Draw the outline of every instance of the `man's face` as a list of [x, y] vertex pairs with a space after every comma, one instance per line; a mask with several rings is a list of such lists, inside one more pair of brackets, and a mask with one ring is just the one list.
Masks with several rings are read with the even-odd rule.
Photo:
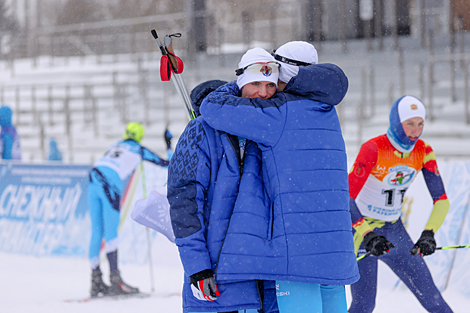
[[276, 91], [276, 86], [274, 83], [267, 81], [257, 81], [249, 83], [242, 87], [242, 97], [247, 97], [252, 99], [257, 98], [268, 99], [274, 95]]
[[424, 121], [423, 118], [419, 117], [416, 117], [405, 120], [402, 124], [402, 126], [406, 135], [410, 140], [414, 141], [418, 139], [418, 138], [421, 134], [423, 130], [424, 125]]

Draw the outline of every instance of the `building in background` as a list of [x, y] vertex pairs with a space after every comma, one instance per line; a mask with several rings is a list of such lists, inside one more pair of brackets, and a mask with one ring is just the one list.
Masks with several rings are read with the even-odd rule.
[[241, 0], [236, 2], [229, 0], [168, 0], [164, 1], [150, 0], [122, 1], [104, 0], [99, 2], [90, 0], [1, 0], [8, 6], [23, 30], [22, 35], [11, 39], [11, 50], [13, 58], [42, 55], [77, 55], [129, 53], [154, 50], [153, 42], [149, 38], [149, 31], [154, 28], [163, 33], [182, 32], [186, 40], [185, 49], [189, 52], [204, 52], [217, 53], [234, 44], [244, 43], [243, 49], [262, 43], [269, 49], [291, 40], [324, 41], [401, 35], [424, 36], [428, 33], [439, 34], [470, 28], [470, 2], [463, 0], [355, 0]]
[[454, 7], [453, 16], [455, 23], [457, 27], [454, 26], [456, 30], [460, 30], [469, 31], [470, 29], [470, 4], [468, 0], [455, 0], [454, 3]]

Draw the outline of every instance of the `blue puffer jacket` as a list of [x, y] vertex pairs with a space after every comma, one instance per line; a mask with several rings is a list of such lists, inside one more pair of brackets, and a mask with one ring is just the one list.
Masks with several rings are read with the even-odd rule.
[[221, 296], [215, 301], [204, 301], [198, 300], [193, 296], [190, 286], [190, 276], [203, 270], [210, 269], [215, 272], [220, 249], [224, 240], [238, 191], [240, 176], [239, 162], [240, 158], [239, 146], [237, 137], [215, 130], [207, 125], [203, 118], [199, 117], [189, 123], [179, 140], [169, 166], [168, 191], [168, 198], [173, 229], [184, 269], [183, 304], [184, 312], [223, 312], [247, 309], [260, 309], [260, 296], [258, 290], [264, 290], [265, 312], [278, 312], [274, 287], [274, 282], [264, 282], [264, 287], [253, 280], [240, 282], [217, 282]]
[[[256, 141], [262, 151], [257, 160], [246, 161], [244, 170], [254, 174], [242, 176], [240, 191], [220, 258], [216, 275], [219, 281], [230, 281], [240, 279], [265, 279], [336, 285], [352, 284], [360, 279], [354, 249], [349, 203], [347, 162], [344, 142], [335, 107], [346, 94], [348, 83], [346, 76], [340, 68], [331, 64], [320, 64], [300, 68], [298, 76], [290, 80], [283, 93], [277, 94], [269, 100], [242, 98], [233, 95], [240, 94], [237, 85], [233, 82], [219, 88], [204, 100], [201, 107], [202, 115], [211, 127]], [[257, 178], [256, 168], [262, 166], [262, 170]], [[261, 189], [264, 184], [267, 200]]]

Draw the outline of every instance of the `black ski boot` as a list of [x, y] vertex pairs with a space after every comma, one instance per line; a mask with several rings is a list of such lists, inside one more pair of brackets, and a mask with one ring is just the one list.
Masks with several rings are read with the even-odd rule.
[[102, 279], [102, 273], [99, 269], [98, 271], [93, 271], [92, 274], [92, 284], [90, 292], [92, 298], [95, 297], [108, 295], [110, 287], [105, 284]]
[[109, 294], [112, 295], [119, 295], [132, 294], [139, 293], [139, 289], [134, 287], [129, 286], [128, 284], [124, 283], [120, 275], [120, 270], [113, 272], [110, 275], [110, 279], [111, 285], [109, 290]]

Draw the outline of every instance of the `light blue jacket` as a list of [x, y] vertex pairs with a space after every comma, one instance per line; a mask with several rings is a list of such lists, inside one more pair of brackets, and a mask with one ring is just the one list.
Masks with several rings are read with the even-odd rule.
[[12, 119], [12, 110], [7, 106], [2, 106], [0, 109], [0, 125], [1, 129], [0, 134], [0, 154], [1, 158], [7, 160], [11, 159], [16, 160], [21, 160], [21, 153], [20, 140], [16, 130], [11, 121]]

